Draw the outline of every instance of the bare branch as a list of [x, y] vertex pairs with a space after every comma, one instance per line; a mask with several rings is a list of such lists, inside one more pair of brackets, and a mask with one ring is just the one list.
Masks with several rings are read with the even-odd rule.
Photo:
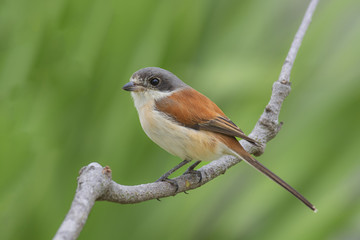
[[80, 233], [95, 202], [100, 196], [102, 196], [108, 187], [111, 181], [111, 170], [107, 167], [103, 168], [100, 164], [96, 163], [92, 163], [87, 166], [82, 168], [79, 173], [77, 190], [73, 201], [70, 209], [68, 213], [53, 239], [55, 240], [68, 239], [76, 239]]
[[289, 94], [291, 89], [290, 74], [299, 48], [302, 42], [304, 36], [312, 19], [312, 17], [318, 3], [318, 0], [312, 0], [309, 5], [304, 16], [301, 24], [294, 38], [287, 56], [281, 70], [279, 78], [273, 85], [271, 98], [263, 113], [249, 136], [250, 137], [262, 143], [262, 147], [257, 147], [244, 140], [239, 141], [245, 149], [245, 150], [257, 156], [261, 155], [265, 149], [266, 143], [275, 137], [281, 129], [282, 123], [278, 120], [282, 104], [285, 99]]
[[[123, 204], [137, 203], [153, 199], [167, 197], [175, 195], [174, 188], [171, 184], [164, 182], [160, 182], [144, 184], [133, 186], [126, 186], [118, 184], [111, 180], [111, 170], [107, 167], [104, 168], [97, 163], [92, 163], [80, 170], [80, 175], [78, 179], [78, 186], [70, 210], [55, 236], [54, 239], [76, 239], [81, 231], [94, 204], [96, 200], [117, 202]], [[296, 55], [306, 31], [311, 21], [312, 16], [318, 2], [318, 0], [312, 0], [310, 3], [302, 22], [296, 34], [281, 71], [279, 78], [273, 85], [272, 95], [270, 100], [263, 113], [249, 136], [262, 143], [261, 147], [254, 146], [243, 140], [240, 142], [247, 151], [255, 155], [261, 155], [264, 151], [267, 142], [274, 138], [280, 130], [282, 123], [278, 122], [280, 110], [283, 102], [290, 92], [290, 74]], [[202, 175], [202, 181], [195, 175], [185, 175], [175, 178], [179, 186], [178, 193], [197, 188], [215, 178], [240, 161], [234, 157], [230, 156], [225, 156], [208, 164], [199, 169]]]
[[290, 75], [292, 67], [301, 44], [310, 23], [311, 23], [312, 17], [313, 14], [318, 3], [318, 0], [312, 0], [309, 5], [301, 24], [295, 36], [287, 56], [284, 63], [279, 77], [278, 82], [283, 83], [283, 84], [290, 81]]

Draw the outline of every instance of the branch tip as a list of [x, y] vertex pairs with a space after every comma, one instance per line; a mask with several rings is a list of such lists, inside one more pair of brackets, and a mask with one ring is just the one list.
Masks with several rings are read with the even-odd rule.
[[112, 178], [112, 171], [109, 166], [105, 166], [102, 171], [102, 175], [103, 174], [110, 179]]

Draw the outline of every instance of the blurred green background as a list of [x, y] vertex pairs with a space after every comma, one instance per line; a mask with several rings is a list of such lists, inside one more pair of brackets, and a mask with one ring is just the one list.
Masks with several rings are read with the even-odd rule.
[[[233, 121], [247, 133], [251, 131], [269, 99], [273, 82], [277, 79], [283, 62], [309, 1], [263, 0], [246, 1], [230, 0], [169, 1], [63, 0], [0, 0], [0, 226], [0, 239], [51, 239], [66, 215], [74, 195], [78, 173], [81, 167], [95, 161], [112, 168], [114, 181], [127, 185], [134, 185], [153, 181], [180, 161], [153, 144], [142, 131], [130, 94], [120, 89], [135, 71], [146, 66], [157, 66], [170, 70], [186, 82], [215, 101]], [[134, 205], [124, 205], [97, 201], [79, 239], [360, 239], [360, 164], [359, 159], [360, 135], [360, 2], [356, 0], [323, 0], [319, 5], [300, 50], [291, 75], [292, 91], [283, 106], [280, 118], [284, 125], [278, 136], [267, 145], [266, 152], [258, 159], [302, 193], [318, 207], [319, 211], [316, 215], [284, 190], [245, 164], [241, 163], [210, 183], [196, 190], [158, 201], [154, 200]]]

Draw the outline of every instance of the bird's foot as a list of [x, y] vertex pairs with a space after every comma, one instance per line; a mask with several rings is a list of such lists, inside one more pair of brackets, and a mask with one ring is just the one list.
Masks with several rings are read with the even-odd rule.
[[176, 180], [170, 179], [166, 176], [165, 175], [161, 177], [157, 180], [154, 182], [165, 182], [169, 183], [173, 186], [175, 187], [175, 192], [176, 194], [179, 188], [179, 186]]
[[196, 175], [199, 179], [198, 183], [200, 183], [202, 180], [202, 175], [200, 171], [195, 170], [195, 167], [199, 165], [201, 162], [202, 161], [197, 161], [189, 167], [183, 174], [183, 175], [187, 174], [191, 174]]
[[190, 169], [188, 169], [182, 174], [184, 175], [188, 174], [195, 175], [199, 178], [198, 184], [199, 183], [202, 181], [202, 173], [199, 171], [192, 169], [188, 168]]

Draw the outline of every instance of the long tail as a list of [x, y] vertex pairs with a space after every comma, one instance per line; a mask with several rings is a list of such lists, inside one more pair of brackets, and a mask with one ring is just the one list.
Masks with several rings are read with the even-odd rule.
[[313, 204], [312, 204], [303, 196], [288, 184], [275, 174], [272, 172], [259, 162], [243, 149], [241, 145], [239, 144], [241, 148], [237, 148], [237, 154], [238, 152], [240, 158], [246, 162], [265, 175], [277, 183], [301, 201], [312, 210], [317, 213], [317, 210]]

